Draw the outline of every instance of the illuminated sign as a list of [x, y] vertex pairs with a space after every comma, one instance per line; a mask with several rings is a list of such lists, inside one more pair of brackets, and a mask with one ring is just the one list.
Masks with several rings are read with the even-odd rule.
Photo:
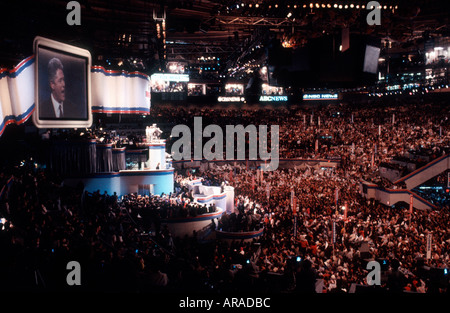
[[304, 94], [303, 96], [303, 100], [337, 100], [338, 98], [338, 94], [332, 93], [316, 93], [312, 94]]
[[189, 76], [188, 74], [184, 74], [164, 73], [156, 73], [152, 75], [151, 76], [151, 80], [155, 81], [156, 80], [164, 81], [177, 82], [188, 82], [189, 80]]
[[245, 98], [244, 97], [234, 96], [219, 96], [218, 98], [218, 102], [244, 102], [245, 100]]
[[286, 96], [261, 96], [259, 100], [259, 101], [270, 102], [277, 102], [288, 101], [288, 97]]

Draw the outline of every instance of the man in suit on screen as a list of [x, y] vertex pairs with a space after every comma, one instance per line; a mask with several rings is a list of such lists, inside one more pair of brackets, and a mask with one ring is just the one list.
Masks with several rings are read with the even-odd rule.
[[64, 70], [62, 62], [57, 58], [52, 58], [48, 64], [48, 69], [49, 85], [51, 90], [51, 94], [50, 98], [45, 100], [40, 103], [40, 110], [39, 114], [40, 118], [48, 118], [67, 119], [74, 118], [77, 114], [75, 110], [74, 105], [66, 101], [65, 84]]

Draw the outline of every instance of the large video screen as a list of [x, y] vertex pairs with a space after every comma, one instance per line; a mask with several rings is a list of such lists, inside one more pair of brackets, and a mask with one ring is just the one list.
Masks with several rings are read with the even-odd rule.
[[63, 128], [90, 127], [92, 123], [92, 119], [90, 91], [90, 78], [91, 56], [89, 51], [76, 47], [40, 37], [36, 37], [34, 44], [34, 51], [36, 59], [35, 82], [35, 98], [36, 110], [33, 115], [33, 120], [36, 126], [40, 128]]

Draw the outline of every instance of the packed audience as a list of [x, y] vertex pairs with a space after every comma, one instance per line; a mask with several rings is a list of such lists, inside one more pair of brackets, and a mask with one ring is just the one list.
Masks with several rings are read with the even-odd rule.
[[[416, 211], [409, 220], [408, 215], [408, 208], [391, 208], [372, 200], [367, 200], [358, 193], [357, 182], [341, 178], [342, 173], [327, 175], [320, 171], [308, 169], [304, 171], [288, 169], [266, 174], [262, 181], [254, 185], [251, 178], [255, 173], [242, 167], [236, 177], [236, 192], [260, 203], [263, 208], [264, 234], [260, 241], [262, 249], [258, 265], [262, 271], [286, 273], [286, 269], [289, 265], [289, 260], [298, 256], [306, 257], [312, 263], [318, 277], [324, 280], [324, 292], [348, 292], [352, 283], [364, 285], [367, 273], [364, 259], [370, 258], [361, 254], [360, 247], [363, 241], [368, 243], [370, 257], [375, 259], [393, 263], [398, 261], [401, 265], [400, 270], [405, 278], [401, 286], [406, 290], [420, 292], [437, 287], [419, 275], [421, 263], [425, 258], [426, 239], [428, 231], [433, 233], [433, 255], [428, 265], [443, 269], [449, 267], [450, 257], [448, 247], [450, 243], [450, 235], [445, 227], [449, 221], [449, 208], [445, 207], [435, 212]], [[293, 213], [289, 203], [291, 187], [295, 192], [299, 207], [297, 227], [297, 239], [293, 234]], [[343, 219], [343, 213], [341, 205], [346, 202], [349, 208], [347, 220]], [[332, 222], [336, 222], [336, 242], [333, 246]], [[339, 203], [337, 209], [335, 203], [335, 187], [339, 187]], [[269, 202], [267, 201], [265, 189], [267, 184], [271, 185]], [[255, 204], [247, 203], [246, 208], [251, 211]], [[217, 169], [217, 176], [224, 171]]]
[[[429, 149], [431, 159], [446, 153], [449, 140], [448, 107], [416, 104], [409, 107], [402, 105], [395, 107], [368, 106], [363, 108], [343, 107], [315, 109], [312, 122], [307, 110], [290, 111], [284, 108], [276, 112], [260, 110], [156, 110], [154, 118], [188, 125], [192, 116], [202, 115], [204, 124], [253, 124], [280, 124], [280, 157], [314, 158], [341, 157], [340, 166], [331, 171], [305, 166], [262, 173], [257, 169], [237, 164], [232, 170], [218, 166], [195, 172], [185, 171], [175, 174], [175, 192], [168, 195], [141, 196], [133, 194], [119, 198], [101, 191], [86, 193], [82, 185], [72, 188], [64, 185], [62, 178], [48, 170], [35, 168], [32, 163], [2, 170], [1, 182], [5, 183], [12, 176], [14, 181], [0, 200], [0, 213], [3, 217], [0, 238], [4, 257], [0, 258], [1, 290], [68, 290], [65, 278], [67, 261], [75, 259], [83, 264], [83, 289], [90, 290], [121, 291], [168, 291], [195, 290], [201, 292], [221, 292], [246, 290], [284, 292], [349, 292], [354, 284], [367, 286], [367, 259], [379, 260], [382, 265], [382, 284], [379, 291], [433, 293], [449, 292], [448, 279], [443, 270], [450, 266], [449, 206], [445, 205], [432, 212], [414, 211], [410, 218], [407, 207], [387, 207], [373, 200], [368, 200], [359, 195], [358, 184], [361, 180], [380, 181], [376, 166], [411, 150]], [[194, 203], [185, 182], [200, 177], [209, 185], [221, 186], [224, 182], [235, 187], [236, 204], [234, 212], [212, 223], [216, 229], [237, 232], [264, 229], [262, 236], [249, 242], [212, 240], [204, 243], [197, 235], [174, 238], [162, 221], [166, 218], [194, 216], [215, 210]], [[426, 259], [426, 239], [429, 232], [433, 235], [432, 256]], [[291, 189], [295, 194], [298, 210], [293, 210], [290, 205]], [[439, 275], [432, 276], [423, 266], [441, 270]], [[349, 208], [345, 220], [342, 207], [346, 203]], [[394, 126], [389, 122], [395, 113]], [[335, 189], [339, 191], [336, 204]]]

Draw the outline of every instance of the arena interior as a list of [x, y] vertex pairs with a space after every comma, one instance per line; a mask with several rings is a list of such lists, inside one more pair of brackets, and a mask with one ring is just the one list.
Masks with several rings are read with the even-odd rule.
[[[303, 294], [449, 294], [450, 260], [450, 140], [449, 65], [450, 57], [449, 4], [441, 1], [396, 0], [379, 2], [379, 7], [369, 8], [366, 1], [213, 0], [121, 1], [86, 0], [69, 7], [67, 0], [8, 2], [7, 11], [22, 13], [5, 15], [0, 22], [0, 219], [0, 291], [24, 292], [129, 292], [142, 294], [255, 295], [262, 297], [279, 294], [294, 298]], [[48, 53], [61, 58], [64, 72], [62, 92], [58, 93], [58, 66], [54, 77]], [[46, 117], [43, 94], [51, 96], [50, 107], [53, 117]], [[89, 59], [81, 56], [64, 48], [70, 46], [88, 51]], [[56, 104], [64, 103], [64, 110], [56, 112]], [[227, 137], [229, 126], [237, 131]], [[39, 44], [36, 37], [50, 39]], [[71, 111], [69, 101], [79, 105]]]

